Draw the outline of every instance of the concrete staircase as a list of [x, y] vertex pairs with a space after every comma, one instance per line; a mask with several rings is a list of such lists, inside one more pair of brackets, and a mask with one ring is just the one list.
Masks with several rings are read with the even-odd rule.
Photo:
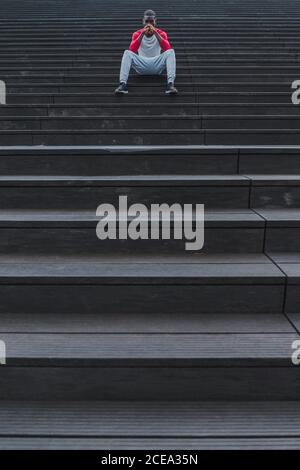
[[[298, 107], [291, 104], [291, 82], [300, 77], [300, 4], [291, 0], [197, 0], [133, 1], [81, 0], [3, 0], [0, 24], [0, 78], [7, 83], [7, 105], [0, 107], [0, 338], [7, 346], [7, 364], [0, 367], [0, 449], [32, 448], [135, 449], [300, 448], [300, 366], [292, 365], [292, 343], [300, 338], [300, 116]], [[103, 202], [117, 203], [118, 195], [127, 195], [130, 203], [204, 203], [206, 210], [204, 249], [198, 253], [184, 251], [184, 240], [99, 241], [96, 236], [96, 207]], [[157, 9], [161, 27], [167, 30], [178, 61], [177, 97], [164, 96], [165, 79], [131, 76], [129, 96], [114, 97], [121, 56], [145, 8]]]

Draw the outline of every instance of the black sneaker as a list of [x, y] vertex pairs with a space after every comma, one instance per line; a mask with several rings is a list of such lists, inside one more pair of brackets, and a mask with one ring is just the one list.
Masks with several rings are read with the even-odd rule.
[[116, 94], [128, 94], [127, 84], [125, 82], [121, 82], [119, 86], [116, 88], [115, 93]]
[[168, 94], [178, 94], [178, 90], [175, 87], [173, 82], [169, 82], [167, 85], [167, 87], [165, 93]]

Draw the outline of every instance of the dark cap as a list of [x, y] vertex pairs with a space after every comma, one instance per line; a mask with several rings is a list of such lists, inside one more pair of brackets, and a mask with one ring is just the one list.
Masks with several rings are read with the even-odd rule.
[[144, 12], [144, 17], [152, 17], [156, 18], [156, 14], [153, 10], [149, 9]]

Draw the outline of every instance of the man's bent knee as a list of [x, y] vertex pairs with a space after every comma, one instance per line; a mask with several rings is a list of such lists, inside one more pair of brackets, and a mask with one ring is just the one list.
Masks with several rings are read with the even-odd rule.
[[125, 56], [129, 56], [136, 55], [136, 54], [128, 49], [126, 49], [123, 54]]

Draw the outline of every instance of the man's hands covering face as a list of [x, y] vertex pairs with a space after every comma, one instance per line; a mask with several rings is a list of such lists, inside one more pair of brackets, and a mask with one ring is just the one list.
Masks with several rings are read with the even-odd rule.
[[144, 26], [145, 35], [147, 36], [151, 36], [155, 33], [156, 29], [155, 28], [152, 24], [148, 23]]

